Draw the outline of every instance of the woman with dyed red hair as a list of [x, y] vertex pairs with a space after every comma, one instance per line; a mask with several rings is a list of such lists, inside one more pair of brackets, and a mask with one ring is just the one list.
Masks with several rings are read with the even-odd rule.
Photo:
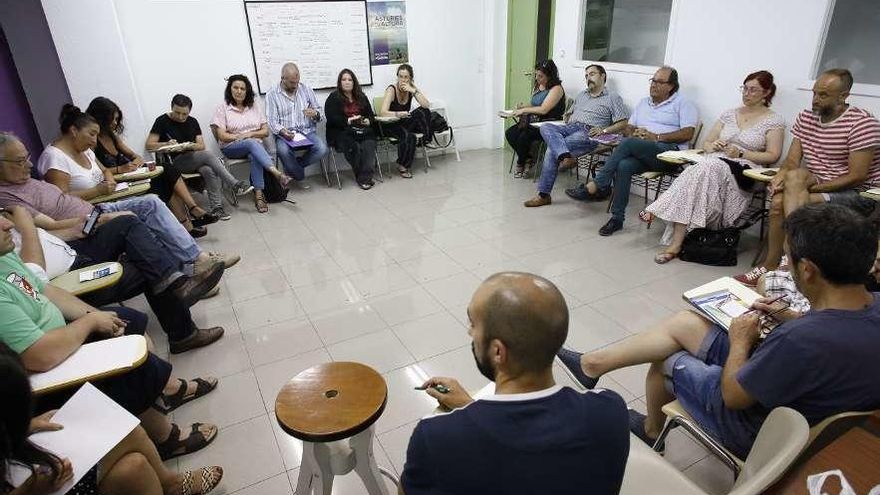
[[742, 106], [725, 111], [711, 129], [702, 144], [702, 148], [706, 153], [705, 158], [686, 168], [672, 184], [658, 199], [639, 214], [640, 219], [649, 225], [656, 217], [668, 223], [661, 243], [668, 246], [654, 257], [657, 264], [664, 264], [677, 257], [687, 232], [696, 228], [720, 229], [733, 226], [747, 208], [752, 198], [754, 181], [744, 176], [743, 169], [770, 166], [780, 159], [783, 144], [785, 123], [782, 117], [769, 108], [776, 89], [771, 72], [761, 70], [748, 75], [740, 87]]

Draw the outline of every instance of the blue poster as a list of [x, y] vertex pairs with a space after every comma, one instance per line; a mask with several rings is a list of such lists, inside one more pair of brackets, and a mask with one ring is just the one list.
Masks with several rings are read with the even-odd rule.
[[371, 60], [371, 65], [382, 65], [406, 63], [408, 59], [408, 47], [406, 27], [406, 10], [404, 1], [381, 1], [379, 2], [368, 2], [368, 20], [370, 40]]

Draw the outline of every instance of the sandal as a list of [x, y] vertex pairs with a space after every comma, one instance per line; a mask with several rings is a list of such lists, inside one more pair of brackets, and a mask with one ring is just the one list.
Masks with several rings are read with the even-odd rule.
[[[180, 495], [202, 495], [206, 494], [215, 488], [219, 483], [223, 476], [223, 469], [219, 466], [211, 466], [209, 467], [203, 467], [197, 471], [187, 471], [183, 473], [183, 479], [181, 485]], [[194, 472], [200, 472], [201, 476], [201, 481], [199, 491], [193, 491], [194, 477]]]
[[654, 260], [655, 263], [660, 264], [665, 264], [669, 262], [678, 257], [678, 253], [676, 252], [665, 251], [656, 254]]
[[284, 188], [288, 188], [289, 183], [291, 182], [292, 178], [288, 176], [285, 174], [281, 174], [278, 178], [280, 185]]
[[259, 213], [267, 213], [269, 210], [268, 205], [266, 201], [262, 191], [256, 191], [254, 197], [254, 201], [256, 209]]
[[522, 178], [525, 171], [525, 167], [523, 166], [517, 166], [514, 173], [514, 178]]
[[413, 176], [410, 170], [404, 167], [399, 167], [398, 171], [400, 176], [403, 178], [409, 179], [413, 178]]
[[199, 429], [204, 423], [192, 423], [190, 435], [183, 441], [180, 440], [180, 430], [177, 424], [172, 423], [171, 430], [168, 439], [160, 443], [156, 443], [157, 450], [162, 460], [164, 461], [201, 450], [211, 443], [216, 438], [218, 431], [217, 427], [212, 424], [212, 431], [206, 437]]
[[655, 217], [652, 213], [643, 210], [638, 213], [639, 219], [646, 224], [648, 229], [650, 229], [652, 223]]
[[188, 382], [184, 379], [178, 378], [180, 385], [178, 391], [173, 394], [168, 395], [164, 394], [160, 395], [160, 398], [165, 407], [155, 404], [152, 407], [161, 413], [167, 414], [187, 403], [206, 395], [215, 389], [220, 381], [214, 379], [213, 383], [201, 378], [194, 378], [193, 380], [197, 385], [194, 393], [187, 395]]

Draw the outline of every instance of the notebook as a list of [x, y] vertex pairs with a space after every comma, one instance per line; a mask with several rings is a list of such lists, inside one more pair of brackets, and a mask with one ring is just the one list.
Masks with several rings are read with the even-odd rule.
[[598, 142], [602, 144], [610, 145], [611, 144], [615, 144], [619, 143], [623, 136], [619, 134], [613, 134], [603, 133], [605, 134], [600, 134], [596, 136], [591, 137], [591, 139]]
[[672, 150], [663, 152], [657, 155], [657, 159], [664, 159], [672, 161], [685, 162], [695, 162], [703, 158], [703, 150], [692, 150]]
[[290, 131], [294, 136], [290, 139], [284, 138], [284, 141], [292, 148], [301, 148], [308, 147], [313, 145], [313, 143], [308, 137], [301, 133], [296, 131]]
[[725, 329], [729, 329], [731, 321], [736, 317], [748, 312], [754, 302], [762, 296], [753, 290], [741, 284], [731, 277], [723, 277], [683, 293], [683, 298], [705, 316]]
[[514, 110], [503, 110], [498, 112], [498, 115], [503, 118], [511, 118], [515, 116], [514, 114]]

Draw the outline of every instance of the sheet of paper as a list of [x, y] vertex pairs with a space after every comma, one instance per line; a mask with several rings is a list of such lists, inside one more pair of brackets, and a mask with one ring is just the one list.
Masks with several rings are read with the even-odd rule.
[[136, 169], [132, 171], [122, 174], [125, 177], [133, 176], [143, 174], [145, 174], [149, 172], [149, 168], [145, 166]]
[[744, 314], [748, 312], [748, 308], [744, 306], [741, 301], [738, 300], [734, 301], [729, 301], [722, 304], [719, 307], [720, 310], [732, 318], [735, 318]]
[[96, 269], [92, 270], [88, 270], [80, 273], [79, 280], [80, 282], [84, 282], [89, 281], [108, 276], [115, 273], [119, 271], [120, 265], [115, 263], [111, 263], [106, 266]]
[[120, 182], [116, 184], [115, 191], [113, 192], [118, 192], [127, 190], [129, 188], [129, 184], [126, 182]]
[[29, 377], [32, 388], [36, 391], [83, 377], [93, 377], [117, 369], [130, 367], [143, 358], [146, 352], [146, 343], [144, 337], [140, 335], [129, 335], [85, 344], [60, 364], [47, 372], [34, 374]]
[[[139, 420], [90, 384], [86, 383], [53, 416], [52, 421], [65, 427], [59, 431], [37, 433], [29, 437], [30, 441], [62, 458], [69, 458], [73, 467], [73, 479], [51, 495], [63, 495], [77, 482], [105, 455], [139, 424]], [[25, 478], [18, 481], [17, 485], [26, 480], [29, 473], [25, 471]]]

